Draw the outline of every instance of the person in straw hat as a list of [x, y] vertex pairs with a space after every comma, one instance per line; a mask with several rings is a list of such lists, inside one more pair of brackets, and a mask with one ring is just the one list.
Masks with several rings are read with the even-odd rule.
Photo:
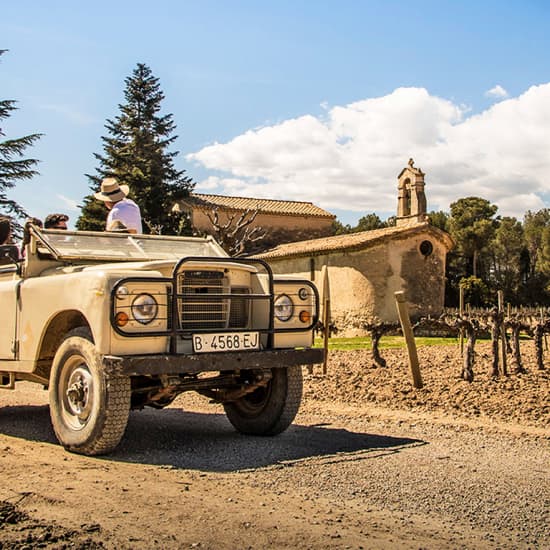
[[106, 230], [109, 231], [117, 225], [115, 222], [120, 222], [126, 227], [129, 233], [142, 233], [142, 223], [140, 210], [137, 204], [126, 196], [130, 190], [127, 185], [119, 185], [118, 181], [112, 177], [107, 177], [101, 183], [101, 190], [94, 194], [95, 198], [104, 202], [109, 211], [106, 224]]

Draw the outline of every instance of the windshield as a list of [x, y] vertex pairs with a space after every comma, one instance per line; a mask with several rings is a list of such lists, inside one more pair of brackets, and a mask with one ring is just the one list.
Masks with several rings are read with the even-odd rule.
[[219, 245], [210, 237], [177, 237], [157, 235], [120, 234], [103, 232], [81, 232], [77, 231], [34, 229], [33, 231], [38, 239], [38, 251], [42, 253], [50, 253], [59, 259], [81, 259], [119, 261], [178, 259], [184, 257], [195, 256], [226, 257], [227, 255]]

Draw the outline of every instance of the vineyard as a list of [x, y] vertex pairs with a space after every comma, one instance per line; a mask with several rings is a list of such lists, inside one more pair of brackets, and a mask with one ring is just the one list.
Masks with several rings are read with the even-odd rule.
[[[544, 370], [543, 356], [546, 333], [550, 332], [550, 318], [548, 309], [536, 308], [508, 308], [506, 312], [500, 308], [496, 307], [489, 310], [473, 309], [461, 314], [458, 310], [445, 312], [440, 319], [441, 324], [457, 331], [460, 338], [466, 340], [463, 368], [461, 375], [464, 380], [472, 381], [474, 376], [475, 350], [475, 344], [479, 335], [489, 333], [491, 338], [492, 363], [491, 376], [508, 375], [510, 371], [516, 374], [525, 373], [521, 350], [522, 334], [533, 338], [536, 352], [536, 365], [539, 370]], [[508, 367], [508, 357], [510, 357], [510, 364]]]
[[[330, 351], [321, 375], [317, 369], [309, 369], [306, 396], [315, 401], [365, 404], [370, 403], [395, 410], [406, 410], [419, 414], [441, 414], [468, 419], [484, 419], [491, 422], [515, 423], [527, 426], [547, 427], [550, 413], [550, 372], [545, 364], [548, 360], [547, 334], [550, 330], [550, 310], [546, 308], [505, 308], [501, 306], [488, 309], [470, 308], [448, 309], [438, 318], [420, 318], [408, 323], [364, 323], [362, 327], [370, 336], [372, 347]], [[380, 348], [381, 337], [405, 336], [407, 346]], [[328, 330], [322, 330], [326, 348], [329, 334], [337, 334], [337, 328], [327, 323]], [[415, 345], [425, 337], [442, 341], [436, 345]], [[408, 345], [412, 341], [413, 353]]]
[[[507, 308], [497, 307], [485, 309], [467, 307], [463, 310], [457, 309], [446, 309], [439, 318], [419, 318], [413, 325], [414, 334], [455, 336], [459, 339], [461, 355], [463, 360], [459, 375], [464, 380], [472, 382], [474, 378], [476, 357], [475, 346], [480, 337], [491, 339], [491, 363], [490, 374], [494, 377], [525, 373], [525, 369], [521, 347], [522, 343], [533, 341], [535, 348], [535, 361], [537, 369], [544, 370], [544, 350], [549, 348], [546, 336], [550, 331], [550, 308]], [[372, 343], [372, 366], [377, 367], [387, 367], [387, 362], [381, 354], [379, 345], [381, 337], [388, 334], [396, 334], [402, 330], [398, 323], [375, 323], [364, 323], [363, 328], [369, 332]], [[334, 327], [328, 327], [331, 333], [338, 332]]]

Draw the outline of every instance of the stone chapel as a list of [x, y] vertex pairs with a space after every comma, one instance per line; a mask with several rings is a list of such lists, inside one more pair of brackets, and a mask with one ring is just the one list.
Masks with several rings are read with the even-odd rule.
[[283, 244], [257, 255], [268, 262], [275, 273], [305, 277], [315, 282], [323, 298], [323, 266], [328, 272], [332, 321], [342, 335], [363, 334], [365, 324], [376, 322], [397, 322], [398, 318], [394, 295], [395, 291], [404, 291], [412, 317], [441, 314], [444, 305], [445, 267], [446, 256], [454, 243], [447, 233], [429, 224], [427, 214], [424, 174], [411, 159], [398, 176], [398, 202], [396, 226], [361, 232]]

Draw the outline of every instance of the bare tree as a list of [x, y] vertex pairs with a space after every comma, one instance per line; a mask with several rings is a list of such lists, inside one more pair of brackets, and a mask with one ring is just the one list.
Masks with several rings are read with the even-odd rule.
[[212, 225], [212, 235], [230, 256], [239, 256], [245, 253], [250, 248], [250, 244], [262, 240], [268, 232], [259, 226], [251, 227], [258, 214], [258, 209], [253, 211], [248, 209], [243, 212], [237, 218], [237, 213], [231, 215], [227, 213], [227, 219], [224, 224], [220, 220], [218, 208], [214, 208], [211, 213], [206, 213]]
[[163, 225], [161, 224], [157, 224], [152, 222], [145, 218], [144, 223], [148, 228], [151, 235], [161, 235], [162, 233]]

